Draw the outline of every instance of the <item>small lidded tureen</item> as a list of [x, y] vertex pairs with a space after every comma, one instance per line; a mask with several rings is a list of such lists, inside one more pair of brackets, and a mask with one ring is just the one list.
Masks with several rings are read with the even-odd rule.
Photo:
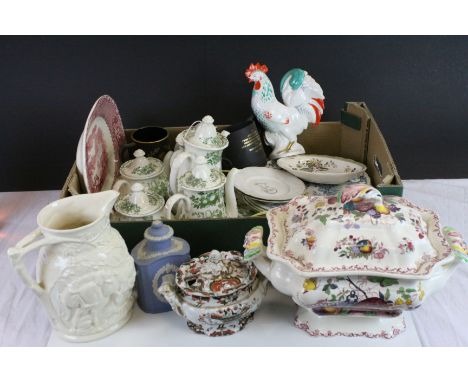
[[138, 183], [142, 184], [146, 193], [156, 196], [157, 194], [163, 198], [167, 198], [169, 194], [169, 189], [168, 172], [165, 168], [168, 164], [164, 163], [156, 158], [150, 157], [146, 157], [144, 150], [138, 149], [133, 154], [135, 158], [124, 163], [120, 168], [120, 177], [114, 185], [113, 189], [120, 192], [123, 195], [129, 194], [133, 184]]
[[299, 307], [295, 325], [312, 335], [335, 335], [381, 337], [391, 338], [405, 329], [402, 310], [417, 308], [431, 294], [442, 287], [462, 258], [466, 258], [466, 248], [459, 234], [448, 228], [441, 230], [438, 217], [434, 212], [416, 206], [402, 197], [392, 196], [383, 197], [377, 189], [365, 184], [354, 184], [346, 187], [336, 196], [299, 196], [283, 206], [270, 210], [267, 214], [270, 231], [267, 249], [262, 244], [263, 227], [255, 227], [246, 234], [244, 257], [251, 260], [280, 292], [290, 295]]
[[188, 327], [196, 332], [211, 336], [220, 336], [233, 334], [243, 329], [248, 322], [253, 319], [253, 315], [259, 306], [266, 291], [267, 280], [261, 276], [257, 277], [257, 270], [253, 264], [244, 261], [241, 253], [234, 251], [221, 252], [213, 250], [180, 266], [176, 273], [175, 285], [165, 281], [158, 290], [171, 305], [175, 312], [186, 319]]

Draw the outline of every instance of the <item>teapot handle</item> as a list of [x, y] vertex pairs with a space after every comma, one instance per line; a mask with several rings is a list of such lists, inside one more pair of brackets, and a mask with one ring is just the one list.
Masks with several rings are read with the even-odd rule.
[[227, 176], [225, 187], [226, 203], [226, 207], [227, 217], [232, 218], [238, 217], [238, 212], [237, 201], [235, 193], [235, 179], [237, 174], [239, 170], [233, 167], [229, 172]]
[[[190, 198], [182, 194], [173, 194], [167, 201], [164, 207], [164, 212], [165, 218], [169, 220], [176, 219], [182, 219], [189, 218], [191, 214], [192, 206]], [[178, 204], [177, 212], [175, 216], [172, 213], [172, 207], [182, 200], [183, 205]]]
[[14, 268], [25, 284], [30, 288], [34, 290], [37, 294], [41, 294], [45, 292], [44, 288], [39, 285], [30, 275], [23, 261], [23, 257], [28, 253], [43, 246], [61, 243], [64, 242], [76, 242], [82, 243], [81, 241], [61, 238], [52, 238], [44, 237], [39, 228], [36, 228], [35, 230], [26, 236], [15, 245], [15, 246], [8, 249], [7, 253]]
[[172, 161], [169, 180], [169, 183], [171, 191], [174, 194], [178, 192], [178, 188], [177, 184], [180, 170], [181, 168], [187, 160], [192, 160], [192, 156], [184, 151], [180, 151], [173, 154], [171, 159]]
[[130, 184], [127, 180], [123, 179], [120, 179], [116, 181], [112, 189], [119, 192], [120, 194], [120, 190], [123, 185], [127, 185], [127, 186], [130, 190]]

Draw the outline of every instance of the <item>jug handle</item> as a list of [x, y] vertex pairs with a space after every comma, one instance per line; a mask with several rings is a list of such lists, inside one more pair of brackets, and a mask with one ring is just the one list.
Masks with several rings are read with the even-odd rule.
[[[190, 217], [192, 208], [191, 199], [186, 196], [182, 194], [173, 194], [167, 201], [164, 207], [164, 212], [165, 218], [169, 220], [178, 219], [182, 219]], [[175, 217], [172, 213], [172, 207], [180, 201], [184, 204], [179, 206]]]
[[[27, 286], [35, 291], [36, 293], [41, 294], [45, 291], [30, 275], [23, 261], [23, 257], [28, 253], [43, 246], [66, 242], [80, 242], [79, 240], [56, 238], [48, 238], [43, 236], [39, 228], [36, 228], [35, 230], [26, 236], [15, 245], [15, 246], [8, 249], [7, 253], [14, 268]], [[42, 239], [38, 238], [42, 236]]]
[[170, 177], [169, 181], [170, 187], [171, 190], [174, 194], [178, 192], [177, 182], [179, 175], [179, 171], [184, 162], [188, 160], [192, 160], [192, 156], [189, 154], [185, 152], [181, 152], [177, 154], [177, 155], [173, 160], [172, 164], [171, 165]]

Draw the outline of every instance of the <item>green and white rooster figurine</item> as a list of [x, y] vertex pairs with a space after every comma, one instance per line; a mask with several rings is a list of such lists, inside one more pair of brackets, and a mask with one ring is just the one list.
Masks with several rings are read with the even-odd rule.
[[282, 78], [280, 87], [284, 105], [277, 100], [271, 82], [266, 74], [268, 70], [267, 65], [252, 64], [246, 69], [245, 74], [249, 81], [254, 83], [251, 102], [253, 113], [265, 129], [265, 137], [267, 142], [273, 149], [269, 159], [273, 159], [305, 153], [304, 148], [297, 141], [297, 136], [307, 128], [309, 124], [317, 125], [320, 121], [324, 108], [324, 97], [322, 88], [306, 71], [297, 68], [289, 70]]

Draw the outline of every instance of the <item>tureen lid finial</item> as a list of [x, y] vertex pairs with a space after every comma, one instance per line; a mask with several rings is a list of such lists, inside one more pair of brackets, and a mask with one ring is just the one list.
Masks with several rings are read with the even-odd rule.
[[163, 223], [159, 220], [154, 220], [151, 226], [146, 229], [144, 233], [144, 237], [147, 241], [147, 249], [152, 252], [161, 251], [170, 247], [171, 247], [171, 240], [174, 234], [173, 228]]
[[213, 149], [223, 149], [228, 146], [228, 141], [226, 137], [226, 133], [222, 134], [217, 132], [216, 126], [214, 124], [214, 118], [210, 115], [206, 115], [199, 121], [194, 122], [183, 134], [183, 139], [198, 147]]

